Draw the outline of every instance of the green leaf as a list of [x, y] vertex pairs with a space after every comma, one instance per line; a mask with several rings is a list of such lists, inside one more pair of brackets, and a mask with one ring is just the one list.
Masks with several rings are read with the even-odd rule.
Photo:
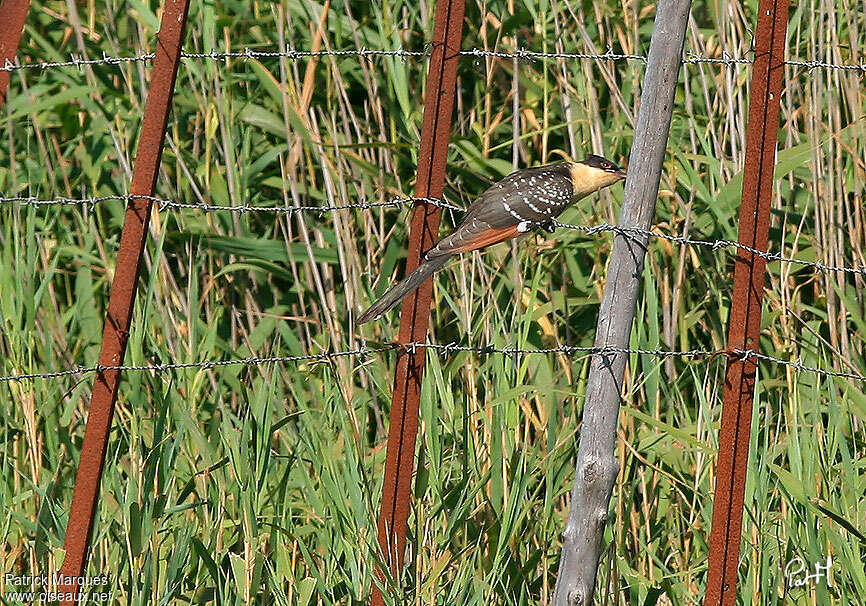
[[810, 502], [803, 488], [803, 483], [790, 472], [774, 464], [770, 463], [768, 465], [771, 470], [778, 478], [789, 495], [801, 504], [809, 505]]
[[[222, 236], [207, 236], [201, 239], [201, 247], [224, 253], [237, 255], [249, 261], [256, 259], [277, 263], [290, 263], [289, 249], [296, 259], [305, 260], [309, 259], [309, 254], [306, 246], [299, 242], [288, 243], [281, 241], [265, 239]], [[336, 265], [340, 263], [336, 250], [316, 247], [311, 247], [313, 258], [316, 262], [326, 263]]]
[[258, 105], [252, 104], [248, 104], [243, 107], [238, 116], [240, 120], [263, 130], [267, 132], [284, 138], [287, 135], [285, 122], [282, 117]]
[[626, 406], [622, 408], [626, 413], [638, 419], [651, 426], [659, 429], [663, 432], [670, 435], [691, 446], [707, 452], [713, 451], [708, 445], [698, 440], [688, 433], [667, 423], [660, 421], [647, 414], [630, 407]]

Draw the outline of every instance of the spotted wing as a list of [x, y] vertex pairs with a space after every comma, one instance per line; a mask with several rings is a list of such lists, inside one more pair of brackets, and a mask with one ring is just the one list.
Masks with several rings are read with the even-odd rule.
[[444, 255], [474, 250], [512, 238], [519, 234], [518, 227], [522, 222], [541, 223], [559, 215], [571, 201], [572, 186], [568, 171], [562, 163], [518, 171], [509, 175], [489, 188], [470, 206], [464, 219], [454, 232], [442, 240], [427, 253], [427, 259]]
[[570, 203], [573, 189], [568, 171], [564, 164], [554, 164], [515, 172], [489, 188], [470, 206], [464, 224], [475, 218], [495, 228], [516, 225], [522, 221], [537, 223], [546, 221], [559, 215]]

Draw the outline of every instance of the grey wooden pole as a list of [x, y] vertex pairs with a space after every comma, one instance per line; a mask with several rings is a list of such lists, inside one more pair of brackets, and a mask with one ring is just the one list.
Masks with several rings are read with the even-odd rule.
[[[627, 355], [611, 353], [593, 356], [589, 372], [576, 464], [575, 482], [571, 494], [571, 508], [564, 533], [559, 570], [552, 605], [557, 606], [587, 606], [592, 604], [602, 538], [618, 466], [614, 453], [622, 382]], [[649, 230], [653, 218], [672, 112], [691, 0], [659, 0], [648, 56], [638, 117], [630, 157], [619, 226]], [[598, 317], [595, 347], [628, 348], [645, 256], [646, 237], [616, 235], [609, 265], [608, 276]]]

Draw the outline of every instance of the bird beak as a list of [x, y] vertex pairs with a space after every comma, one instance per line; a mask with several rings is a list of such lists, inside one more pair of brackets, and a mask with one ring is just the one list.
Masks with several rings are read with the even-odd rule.
[[616, 170], [616, 175], [621, 179], [625, 179], [627, 175], [626, 171], [624, 170], [618, 170], [617, 172]]

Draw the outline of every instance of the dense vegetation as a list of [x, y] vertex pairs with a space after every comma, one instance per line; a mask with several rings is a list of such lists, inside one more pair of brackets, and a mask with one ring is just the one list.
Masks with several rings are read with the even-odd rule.
[[[125, 373], [114, 421], [90, 572], [109, 573], [117, 603], [362, 604], [370, 593], [394, 355], [329, 363]], [[552, 592], [581, 416], [585, 356], [430, 355], [427, 362], [409, 555], [403, 588], [416, 604], [546, 604]], [[126, 362], [140, 364], [307, 354], [389, 342], [396, 337], [398, 314], [358, 329], [351, 320], [400, 272], [407, 237], [405, 208], [280, 216], [171, 210], [154, 214]], [[264, 205], [327, 205], [412, 195], [426, 67], [422, 59], [327, 57], [183, 61], [157, 194], [180, 202]], [[866, 593], [866, 443], [866, 385], [762, 363], [753, 424], [741, 574], [743, 604], [861, 604]], [[618, 452], [620, 463], [598, 589], [599, 604], [698, 604], [705, 580], [723, 361], [632, 357], [627, 373]], [[460, 206], [513, 168], [597, 151], [626, 164], [638, 104], [643, 65], [640, 61], [551, 60], [531, 62], [463, 57], [446, 196]], [[0, 204], [0, 376], [95, 364], [123, 215], [121, 201], [89, 207]], [[151, 63], [135, 63], [15, 72], [1, 119], [0, 182], [3, 196], [77, 197], [127, 192]], [[771, 235], [772, 251], [835, 265], [862, 265], [866, 258], [864, 72], [787, 67]], [[467, 256], [438, 275], [431, 333], [437, 341], [530, 348], [591, 344], [611, 237], [563, 231]], [[88, 376], [0, 383], [3, 573], [49, 574], [58, 568], [92, 379]], [[748, 101], [748, 65], [689, 64], [683, 68], [658, 206], [657, 230], [698, 237], [735, 239]], [[433, 2], [207, 2], [193, 2], [185, 47], [189, 51], [303, 49], [423, 49], [432, 29]], [[864, 371], [864, 277], [777, 263], [770, 264], [761, 351], [829, 369]], [[646, 54], [654, 15], [653, 4], [553, 0], [468, 4], [464, 47]], [[714, 349], [724, 348], [731, 287], [731, 253], [655, 241], [650, 249], [632, 345], [645, 348]], [[86, 3], [37, 1], [31, 9], [19, 57], [24, 62], [146, 53], [154, 49], [158, 2], [92, 0]], [[862, 3], [818, 0], [791, 6], [788, 56], [862, 64], [866, 34]], [[756, 3], [695, 1], [685, 49], [706, 57], [749, 56]], [[787, 588], [783, 569], [795, 556], [813, 562], [833, 559], [832, 586]], [[616, 187], [569, 210], [563, 220], [587, 224], [615, 221], [622, 188]]]

